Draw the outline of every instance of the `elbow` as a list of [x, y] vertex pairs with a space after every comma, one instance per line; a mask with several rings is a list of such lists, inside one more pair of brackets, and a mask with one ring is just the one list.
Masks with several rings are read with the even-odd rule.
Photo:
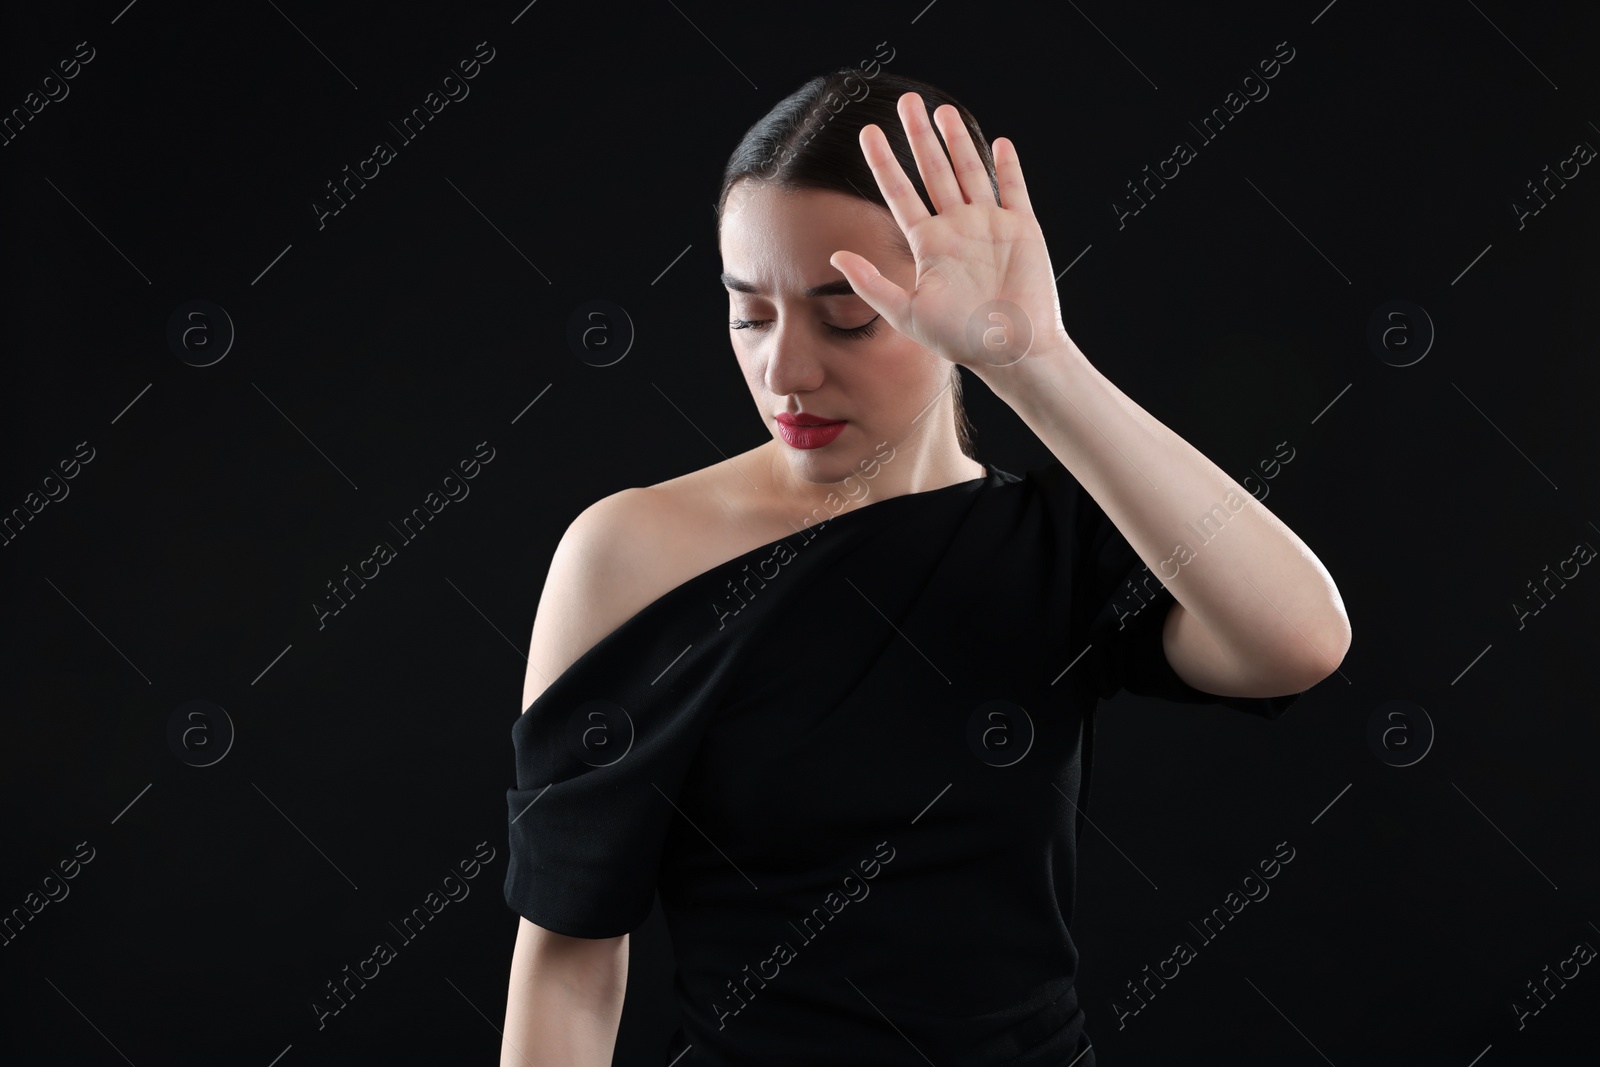
[[1304, 682], [1301, 691], [1312, 687], [1334, 674], [1346, 656], [1351, 643], [1351, 628], [1347, 617], [1341, 608], [1326, 624], [1307, 640], [1313, 647], [1311, 653], [1302, 655], [1298, 675]]

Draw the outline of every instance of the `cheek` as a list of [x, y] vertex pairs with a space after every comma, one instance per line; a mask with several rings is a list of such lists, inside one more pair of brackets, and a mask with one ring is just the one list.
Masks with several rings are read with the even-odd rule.
[[949, 371], [945, 361], [931, 355], [918, 345], [900, 335], [895, 335], [892, 339], [875, 348], [870, 360], [862, 363], [863, 372], [871, 374], [873, 381], [867, 384], [876, 390], [898, 392], [919, 395], [928, 389], [942, 384]]
[[737, 357], [739, 370], [751, 394], [759, 399], [766, 396], [768, 391], [766, 382], [764, 365], [754, 357], [741, 352]]

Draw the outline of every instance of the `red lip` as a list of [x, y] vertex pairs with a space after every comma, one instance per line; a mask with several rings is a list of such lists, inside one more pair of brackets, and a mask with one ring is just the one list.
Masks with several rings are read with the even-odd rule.
[[786, 413], [781, 413], [775, 417], [778, 422], [793, 426], [813, 426], [830, 425], [842, 422], [846, 420], [835, 420], [825, 419], [815, 415], [803, 413], [797, 415]]
[[778, 432], [786, 444], [797, 449], [807, 450], [822, 448], [838, 438], [846, 428], [846, 421], [838, 420], [819, 425], [808, 425], [797, 423], [782, 415], [778, 419]]

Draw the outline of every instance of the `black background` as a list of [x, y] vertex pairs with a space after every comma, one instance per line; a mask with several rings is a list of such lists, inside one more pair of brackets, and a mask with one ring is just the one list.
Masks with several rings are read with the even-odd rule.
[[[1590, 164], [1518, 226], [1527, 184], [1600, 137], [1592, 7], [1491, 2], [1282, 4], [638, 3], [228, 5], [112, 2], [13, 6], [4, 24], [0, 107], [7, 115], [86, 40], [95, 58], [0, 151], [4, 212], [4, 515], [23, 508], [85, 441], [94, 458], [0, 548], [6, 633], [0, 914], [10, 915], [85, 840], [95, 857], [0, 950], [8, 1062], [309, 1064], [497, 1062], [515, 917], [502, 900], [511, 745], [534, 610], [554, 545], [577, 512], [601, 496], [703, 467], [765, 439], [728, 345], [712, 211], [722, 166], [744, 129], [811, 74], [894, 48], [888, 69], [940, 84], [1017, 145], [1056, 268], [1067, 328], [1091, 359], [1129, 395], [1241, 481], [1288, 442], [1264, 502], [1314, 549], [1338, 583], [1355, 631], [1345, 663], [1276, 723], [1123, 695], [1102, 708], [1076, 922], [1087, 1029], [1102, 1064], [1549, 1064], [1593, 1046], [1600, 978], [1589, 965], [1520, 1030], [1511, 1003], [1581, 940], [1598, 947], [1595, 657], [1600, 581], [1587, 566], [1519, 630], [1512, 601], [1583, 542], [1600, 546], [1594, 411], [1600, 181]], [[657, 913], [636, 935], [616, 1063], [654, 1065], [672, 1021], [670, 949]], [[1050, 456], [1007, 407], [969, 376], [967, 399], [983, 459], [1018, 474]], [[621, 305], [637, 333], [625, 359], [597, 368], [566, 342], [573, 310], [595, 298]], [[221, 305], [238, 333], [224, 359], [200, 368], [166, 341], [174, 310], [194, 299]], [[166, 731], [189, 700], [221, 705], [237, 734], [220, 762], [187, 766]], [[1296, 856], [1213, 944], [1190, 929], [1282, 841]], [[412, 144], [389, 130], [484, 40], [495, 56]], [[1294, 58], [1210, 144], [1191, 129], [1285, 40]], [[411, 944], [390, 931], [483, 842], [495, 855]], [[412, 544], [391, 530], [486, 440], [494, 456]], [[384, 939], [399, 956], [320, 1030], [311, 1002]], [[1120, 1029], [1112, 1000], [1182, 939], [1199, 955]], [[1120, 229], [1111, 205], [1182, 138], [1199, 155]], [[311, 205], [384, 139], [398, 156], [321, 229]], [[342, 611], [317, 622], [327, 585], [388, 539], [399, 553]], [[1422, 308], [1438, 333], [1423, 359], [1416, 312], [1387, 354], [1367, 343], [1376, 310], [1399, 299]], [[1375, 711], [1398, 699], [1414, 709], [1388, 749], [1426, 756], [1392, 767], [1367, 739]]]

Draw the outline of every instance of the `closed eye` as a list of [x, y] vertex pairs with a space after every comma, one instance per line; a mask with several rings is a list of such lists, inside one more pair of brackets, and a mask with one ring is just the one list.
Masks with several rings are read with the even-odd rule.
[[[877, 321], [881, 316], [875, 315], [874, 318], [861, 326], [853, 328], [843, 328], [827, 325], [828, 330], [838, 335], [859, 339], [869, 338], [875, 335], [877, 328]], [[731, 329], [762, 329], [770, 325], [771, 320], [754, 320], [732, 319], [729, 324]]]

